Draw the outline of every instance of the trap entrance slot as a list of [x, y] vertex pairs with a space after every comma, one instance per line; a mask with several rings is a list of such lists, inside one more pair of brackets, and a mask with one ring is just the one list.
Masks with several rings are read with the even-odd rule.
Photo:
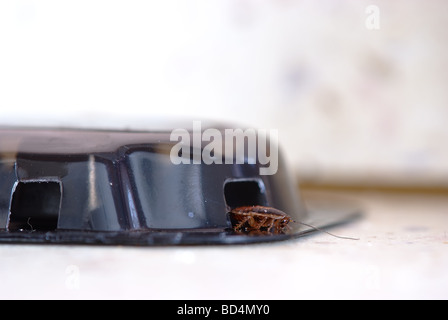
[[10, 210], [10, 217], [8, 226], [8, 230], [13, 231], [19, 231], [24, 230], [33, 231], [49, 231], [57, 229], [61, 199], [61, 183], [53, 181], [34, 181], [32, 182], [19, 182], [16, 187], [12, 196]]
[[225, 183], [224, 190], [225, 200], [228, 207], [233, 208], [244, 206], [250, 206], [257, 205], [266, 206], [267, 203], [264, 186], [261, 181], [255, 180], [237, 180], [235, 181], [230, 181]]

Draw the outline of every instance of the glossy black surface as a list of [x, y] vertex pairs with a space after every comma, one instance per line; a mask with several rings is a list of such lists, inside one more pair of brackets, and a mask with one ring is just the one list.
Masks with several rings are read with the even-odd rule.
[[[169, 156], [171, 148], [175, 143], [170, 141], [170, 132], [141, 132], [47, 129], [23, 129], [5, 128], [0, 130], [0, 242], [122, 244], [145, 245], [202, 244], [229, 244], [279, 240], [303, 234], [312, 230], [294, 224], [286, 234], [274, 235], [241, 235], [233, 232], [228, 216], [229, 208], [242, 204], [271, 206], [284, 211], [296, 221], [307, 221], [309, 217], [280, 155], [277, 174], [263, 176], [259, 174], [259, 164], [173, 164]], [[345, 212], [339, 216], [334, 216], [320, 225], [337, 223], [349, 217], [352, 212]]]

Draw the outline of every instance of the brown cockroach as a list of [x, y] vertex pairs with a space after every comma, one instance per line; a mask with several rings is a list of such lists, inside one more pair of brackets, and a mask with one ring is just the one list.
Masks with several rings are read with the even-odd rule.
[[327, 231], [306, 223], [295, 221], [289, 216], [281, 210], [265, 206], [255, 205], [253, 206], [243, 206], [231, 209], [229, 213], [232, 226], [234, 231], [247, 234], [284, 234], [289, 227], [290, 222], [301, 224], [310, 228], [312, 228], [318, 231], [326, 233], [337, 238], [353, 240], [359, 240], [359, 238], [346, 237], [333, 234]]
[[254, 206], [245, 206], [233, 208], [229, 213], [232, 225], [234, 231], [247, 233], [252, 232], [262, 232], [280, 234], [285, 232], [288, 226], [289, 222], [293, 221], [292, 218], [280, 210], [270, 207], [256, 205]]

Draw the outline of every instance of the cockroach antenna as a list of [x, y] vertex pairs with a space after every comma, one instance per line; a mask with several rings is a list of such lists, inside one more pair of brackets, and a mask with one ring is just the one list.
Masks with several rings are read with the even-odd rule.
[[320, 232], [322, 232], [334, 237], [347, 240], [360, 240], [360, 238], [356, 238], [352, 237], [342, 236], [336, 235], [323, 229], [317, 227], [303, 222], [291, 220], [292, 223], [297, 223], [308, 227]]
[[31, 232], [34, 232], [35, 230], [31, 224], [30, 221], [31, 217], [28, 217], [27, 222], [27, 223], [30, 227], [31, 228]]

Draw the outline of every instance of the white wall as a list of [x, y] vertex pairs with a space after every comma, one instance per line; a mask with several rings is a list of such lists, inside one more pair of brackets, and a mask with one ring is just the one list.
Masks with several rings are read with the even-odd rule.
[[[302, 180], [336, 183], [414, 184], [448, 186], [448, 94], [445, 89], [448, 78], [447, 42], [448, 2], [442, 0], [376, 1], [331, 1], [253, 0], [187, 1], [175, 0], [153, 1], [45, 1], [0, 1], [0, 124], [132, 128], [150, 128], [155, 120], [167, 116], [234, 121], [247, 126], [280, 129], [280, 141]], [[373, 3], [379, 10], [379, 29], [369, 30], [365, 21], [372, 17], [365, 9]]]

